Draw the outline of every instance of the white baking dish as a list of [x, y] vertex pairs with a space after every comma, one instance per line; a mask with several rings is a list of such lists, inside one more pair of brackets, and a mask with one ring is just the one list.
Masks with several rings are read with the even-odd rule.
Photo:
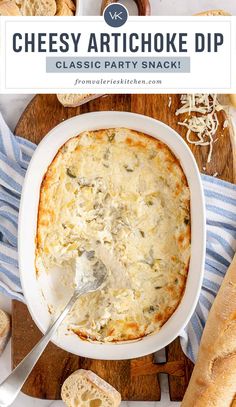
[[191, 258], [185, 293], [179, 306], [171, 317], [158, 332], [132, 343], [108, 344], [89, 343], [81, 340], [74, 334], [67, 334], [63, 326], [58, 332], [53, 341], [58, 346], [72, 353], [91, 358], [100, 359], [126, 359], [138, 357], [152, 353], [164, 347], [174, 340], [187, 324], [196, 306], [200, 291], [202, 281], [205, 252], [205, 210], [203, 193], [200, 176], [194, 157], [184, 140], [172, 129], [163, 123], [145, 116], [126, 112], [96, 112], [77, 116], [65, 121], [50, 131], [39, 144], [30, 163], [25, 179], [22, 195], [19, 219], [19, 259], [21, 280], [26, 301], [33, 319], [43, 333], [50, 324], [50, 315], [40, 290], [36, 277], [34, 261], [35, 261], [35, 238], [40, 187], [44, 174], [60, 147], [70, 138], [85, 130], [91, 130], [115, 127], [125, 127], [142, 132], [157, 138], [167, 144], [180, 161], [187, 178], [191, 193], [191, 232], [192, 236], [191, 249]]

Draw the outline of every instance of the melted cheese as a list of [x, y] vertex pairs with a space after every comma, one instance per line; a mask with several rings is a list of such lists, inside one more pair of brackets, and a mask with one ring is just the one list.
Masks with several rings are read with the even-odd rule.
[[109, 129], [92, 132], [85, 132], [69, 141], [63, 146], [50, 166], [42, 183], [39, 210], [37, 237], [36, 264], [38, 273], [49, 272], [56, 265], [62, 268], [85, 251], [95, 250], [97, 256], [105, 263], [108, 270], [108, 280], [101, 290], [84, 296], [77, 301], [68, 320], [68, 327], [82, 337], [100, 341], [118, 341], [138, 338], [158, 330], [176, 309], [184, 290], [190, 255], [190, 226], [189, 189], [180, 164], [167, 147], [159, 141], [143, 134], [126, 129]]

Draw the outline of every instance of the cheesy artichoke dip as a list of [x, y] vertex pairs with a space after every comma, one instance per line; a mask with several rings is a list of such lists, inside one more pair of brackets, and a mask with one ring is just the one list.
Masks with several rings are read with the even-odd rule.
[[190, 194], [186, 179], [179, 162], [167, 146], [158, 140], [144, 134], [124, 128], [118, 128], [85, 132], [71, 139], [62, 147], [49, 167], [42, 183], [38, 217], [36, 257], [37, 273], [50, 272], [55, 266], [65, 267], [85, 252], [101, 257], [108, 270], [108, 279], [99, 291], [85, 295], [78, 299], [71, 313], [69, 328], [82, 338], [99, 341], [124, 341], [139, 338], [159, 330], [173, 313], [181, 300], [184, 291], [190, 256]]

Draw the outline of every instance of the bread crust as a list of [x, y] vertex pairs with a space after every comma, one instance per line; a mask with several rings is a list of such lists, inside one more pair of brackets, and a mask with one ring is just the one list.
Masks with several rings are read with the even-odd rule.
[[195, 14], [197, 16], [230, 16], [231, 14], [226, 11], [225, 11], [221, 9], [216, 9], [218, 10], [210, 10], [202, 12]]
[[4, 350], [9, 338], [10, 334], [11, 327], [10, 318], [8, 314], [4, 311], [0, 309], [0, 356], [3, 351]]
[[56, 16], [73, 16], [75, 13], [75, 5], [73, 1], [71, 0], [56, 0]]
[[73, 0], [0, 0], [0, 15], [8, 16], [9, 15], [14, 16], [18, 16], [22, 15], [27, 16], [55, 16], [53, 15], [60, 16], [73, 16], [75, 13], [75, 4]]
[[20, 16], [21, 14], [18, 7], [17, 7], [16, 3], [12, 0], [3, 0], [1, 1], [0, 2], [0, 16]]
[[227, 272], [220, 289], [212, 306], [203, 332], [196, 364], [193, 371], [191, 379], [182, 403], [180, 407], [230, 407], [236, 394], [236, 254]]
[[27, 16], [54, 16], [56, 12], [56, 1], [54, 0], [22, 0], [21, 6], [20, 10], [22, 15]]
[[100, 97], [104, 95], [98, 94], [57, 94], [57, 97], [60, 103], [65, 107], [78, 107], [90, 101]]

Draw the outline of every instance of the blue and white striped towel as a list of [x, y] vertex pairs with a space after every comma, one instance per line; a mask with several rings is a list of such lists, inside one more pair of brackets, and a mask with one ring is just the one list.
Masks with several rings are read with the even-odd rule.
[[18, 214], [20, 201], [21, 191], [25, 175], [29, 162], [36, 147], [34, 144], [21, 138], [14, 136], [9, 129], [0, 112], [0, 292], [14, 299], [24, 301], [19, 275], [18, 268], [17, 241], [17, 234]]
[[[205, 193], [207, 214], [207, 244], [205, 270], [203, 285], [199, 301], [193, 317], [181, 335], [181, 344], [184, 351], [191, 360], [195, 361], [202, 332], [209, 310], [218, 291], [226, 271], [231, 262], [236, 250], [236, 186], [209, 176], [202, 175], [202, 179]], [[18, 272], [17, 249], [17, 223], [21, 189], [27, 167], [36, 146], [30, 142], [19, 137], [15, 137], [8, 128], [0, 113], [0, 292], [14, 299], [24, 301]]]

